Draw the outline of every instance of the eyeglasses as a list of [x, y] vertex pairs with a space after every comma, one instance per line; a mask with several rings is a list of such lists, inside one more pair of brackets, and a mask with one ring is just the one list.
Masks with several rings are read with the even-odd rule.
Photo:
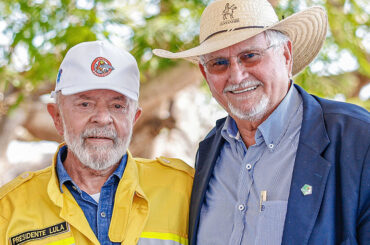
[[209, 73], [214, 74], [221, 74], [227, 71], [230, 66], [231, 63], [230, 58], [233, 57], [237, 57], [237, 60], [238, 64], [243, 66], [244, 67], [251, 67], [256, 65], [261, 62], [262, 58], [267, 50], [277, 45], [272, 45], [264, 49], [256, 50], [250, 50], [244, 51], [240, 53], [236, 56], [225, 57], [221, 57], [215, 58], [203, 63], [203, 65]]

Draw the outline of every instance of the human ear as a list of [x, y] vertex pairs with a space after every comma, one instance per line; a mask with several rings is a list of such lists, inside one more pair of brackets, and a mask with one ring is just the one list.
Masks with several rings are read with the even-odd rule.
[[285, 65], [286, 65], [289, 77], [290, 79], [292, 76], [292, 67], [293, 63], [292, 48], [292, 44], [290, 40], [284, 45], [283, 50], [283, 54], [285, 58]]
[[142, 111], [142, 108], [138, 107], [135, 114], [133, 124], [135, 124], [138, 119], [141, 115]]
[[200, 62], [198, 65], [200, 70], [208, 85], [209, 85], [206, 72], [204, 67]]
[[47, 105], [47, 109], [49, 113], [52, 118], [56, 129], [59, 135], [63, 136], [64, 134], [63, 122], [62, 121], [61, 113], [60, 113], [58, 105], [54, 103], [48, 103]]

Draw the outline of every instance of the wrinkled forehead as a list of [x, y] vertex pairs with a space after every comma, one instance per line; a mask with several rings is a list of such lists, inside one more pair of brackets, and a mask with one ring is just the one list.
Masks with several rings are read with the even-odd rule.
[[127, 103], [128, 103], [130, 99], [126, 96], [118, 92], [112, 90], [106, 89], [96, 89], [94, 90], [90, 90], [77, 93], [69, 95], [65, 95], [61, 94], [60, 97], [65, 101], [73, 101], [81, 99], [100, 101], [121, 101]]

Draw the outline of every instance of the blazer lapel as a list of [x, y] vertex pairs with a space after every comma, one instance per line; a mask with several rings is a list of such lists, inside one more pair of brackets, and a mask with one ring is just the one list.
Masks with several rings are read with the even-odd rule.
[[216, 133], [207, 138], [199, 144], [196, 162], [196, 170], [194, 178], [193, 186], [190, 205], [189, 224], [189, 244], [195, 244], [199, 221], [200, 212], [208, 185], [211, 176], [218, 156], [222, 146], [225, 140], [221, 137], [221, 131], [223, 124], [224, 120], [217, 121]]
[[[313, 97], [309, 95], [297, 86], [297, 87], [303, 98], [303, 118], [300, 136], [293, 173], [292, 180], [284, 229], [282, 244], [307, 244], [317, 218], [324, 193], [327, 180], [331, 165], [331, 163], [324, 159], [321, 154], [330, 142], [326, 132], [322, 110], [320, 105]], [[302, 190], [305, 185], [312, 188], [312, 193], [308, 193]]]

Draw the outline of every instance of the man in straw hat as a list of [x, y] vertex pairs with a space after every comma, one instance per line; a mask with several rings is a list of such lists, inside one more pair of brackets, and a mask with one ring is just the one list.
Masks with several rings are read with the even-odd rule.
[[121, 244], [128, 245], [141, 244], [166, 245], [187, 244], [188, 211], [194, 170], [180, 160], [161, 157], [154, 160], [133, 158], [127, 148], [130, 142], [133, 126], [142, 112], [138, 106], [139, 88], [139, 71], [134, 56], [106, 42], [95, 41], [81, 43], [71, 48], [66, 55], [60, 67], [55, 90], [52, 94], [57, 102], [48, 104], [47, 108], [54, 121], [58, 134], [63, 135], [66, 143], [61, 145], [55, 155], [52, 166], [34, 173], [26, 172], [0, 189], [0, 244], [51, 244], [56, 245]]
[[292, 77], [306, 67], [315, 57], [323, 44], [327, 30], [327, 19], [325, 11], [320, 7], [310, 8], [279, 21], [271, 5], [265, 0], [219, 0], [210, 4], [203, 12], [200, 25], [200, 45], [186, 51], [175, 53], [163, 50], [153, 50], [156, 55], [169, 58], [184, 58], [197, 62], [208, 84], [213, 96], [229, 115], [217, 122], [215, 127], [200, 144], [196, 159], [196, 174], [194, 180], [190, 211], [189, 239], [191, 245], [238, 244], [369, 244], [370, 238], [370, 117], [367, 111], [357, 106], [323, 99], [308, 94], [300, 87], [293, 84]]

